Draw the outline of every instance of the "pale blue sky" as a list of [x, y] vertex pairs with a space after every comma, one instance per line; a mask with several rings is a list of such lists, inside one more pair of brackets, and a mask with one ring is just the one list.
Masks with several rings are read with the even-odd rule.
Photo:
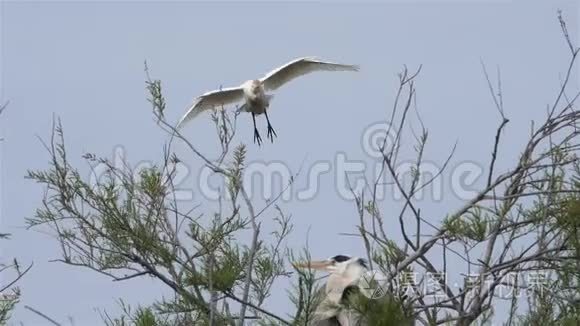
[[[148, 61], [154, 77], [162, 79], [168, 105], [167, 118], [177, 120], [195, 95], [222, 86], [232, 86], [250, 78], [254, 78], [295, 57], [309, 55], [362, 66], [359, 74], [321, 74], [308, 76], [279, 90], [273, 103], [270, 118], [279, 136], [273, 145], [268, 142], [260, 149], [252, 143], [251, 116], [240, 115], [238, 141], [248, 142], [250, 160], [268, 162], [279, 161], [296, 170], [306, 157], [306, 166], [318, 161], [333, 161], [339, 152], [371, 166], [372, 160], [361, 150], [360, 139], [365, 125], [384, 120], [392, 104], [399, 72], [404, 64], [412, 68], [424, 64], [417, 86], [417, 104], [431, 137], [425, 156], [428, 161], [442, 162], [455, 142], [459, 142], [452, 166], [467, 161], [487, 163], [498, 118], [481, 71], [480, 58], [494, 71], [497, 64], [502, 72], [506, 112], [511, 121], [504, 138], [498, 168], [506, 167], [519, 153], [519, 146], [525, 141], [530, 119], [542, 117], [547, 103], [553, 98], [568, 59], [556, 17], [557, 8], [563, 9], [573, 36], [578, 36], [578, 5], [573, 1], [427, 1], [368, 3], [278, 3], [122, 2], [0, 2], [1, 40], [1, 101], [10, 100], [10, 106], [0, 119], [1, 133], [5, 140], [1, 145], [1, 231], [13, 233], [13, 240], [2, 243], [2, 258], [18, 257], [23, 264], [34, 261], [34, 267], [21, 283], [24, 304], [28, 304], [63, 322], [71, 315], [77, 325], [100, 325], [95, 309], [116, 309], [115, 299], [122, 297], [130, 302], [147, 303], [166, 290], [146, 279], [119, 284], [88, 271], [47, 261], [58, 257], [57, 241], [40, 232], [23, 230], [24, 218], [32, 216], [42, 197], [42, 188], [23, 178], [27, 170], [47, 168], [48, 157], [36, 136], [48, 137], [54, 113], [62, 118], [72, 161], [80, 164], [84, 151], [110, 157], [115, 146], [122, 145], [130, 162], [159, 161], [165, 136], [153, 123], [144, 88], [143, 60]], [[339, 198], [332, 173], [321, 176], [318, 195], [312, 200], [283, 202], [282, 208], [293, 215], [296, 228], [292, 239], [298, 249], [310, 228], [313, 256], [327, 257], [340, 253], [358, 255], [363, 253], [360, 242], [337, 235], [341, 232], [353, 232], [356, 221], [355, 203]], [[207, 116], [194, 121], [183, 130], [204, 153], [216, 153]], [[421, 202], [421, 208], [435, 222], [462, 202], [448, 190], [449, 176], [444, 176], [444, 200]], [[43, 325], [41, 319], [19, 306], [14, 319], [28, 325]], [[397, 203], [386, 199], [382, 208], [385, 215], [396, 211]], [[195, 175], [201, 164], [182, 156]], [[282, 300], [271, 306], [278, 312], [289, 312]], [[265, 137], [265, 119], [258, 120]], [[192, 206], [203, 200], [196, 194]], [[182, 145], [178, 152], [189, 156]], [[388, 231], [396, 236], [398, 227]]]

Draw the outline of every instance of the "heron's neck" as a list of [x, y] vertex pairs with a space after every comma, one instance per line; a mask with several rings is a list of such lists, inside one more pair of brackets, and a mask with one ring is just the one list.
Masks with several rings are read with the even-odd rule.
[[350, 284], [357, 282], [363, 275], [367, 270], [367, 269], [362, 266], [358, 265], [351, 265], [343, 273], [345, 278], [350, 280], [353, 282]]
[[345, 287], [356, 284], [366, 271], [365, 267], [359, 266], [349, 266], [341, 273], [336, 273], [330, 274], [327, 283], [327, 292], [331, 290], [337, 290], [342, 291]]

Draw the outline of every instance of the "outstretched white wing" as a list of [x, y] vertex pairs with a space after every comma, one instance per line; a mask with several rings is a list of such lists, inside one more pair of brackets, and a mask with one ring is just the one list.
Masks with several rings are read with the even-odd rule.
[[358, 71], [359, 67], [356, 65], [351, 65], [322, 61], [314, 57], [302, 57], [294, 60], [270, 72], [260, 80], [266, 90], [274, 90], [280, 87], [286, 83], [300, 76], [316, 71]]
[[193, 104], [179, 122], [176, 128], [179, 129], [187, 122], [192, 119], [205, 110], [224, 105], [226, 105], [241, 101], [244, 97], [243, 87], [239, 87], [225, 88], [208, 92], [196, 98]]

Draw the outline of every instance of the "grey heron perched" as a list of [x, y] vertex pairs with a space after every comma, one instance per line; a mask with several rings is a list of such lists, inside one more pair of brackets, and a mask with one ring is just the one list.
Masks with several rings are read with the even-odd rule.
[[252, 113], [254, 128], [254, 141], [260, 145], [262, 140], [256, 126], [255, 116], [264, 114], [268, 124], [268, 136], [273, 143], [273, 137], [277, 135], [270, 122], [267, 111], [269, 107], [273, 95], [266, 94], [266, 91], [275, 91], [283, 85], [300, 76], [316, 71], [358, 71], [359, 67], [355, 65], [342, 64], [324, 61], [318, 59], [314, 57], [303, 57], [291, 61], [269, 72], [263, 77], [259, 79], [249, 80], [237, 87], [223, 88], [208, 92], [196, 98], [186, 113], [178, 123], [176, 128], [179, 129], [187, 122], [206, 110], [221, 106], [240, 102], [244, 101], [243, 105], [239, 107], [238, 112], [247, 112]]
[[325, 260], [294, 264], [299, 268], [306, 268], [329, 272], [329, 276], [324, 291], [324, 297], [316, 310], [314, 320], [307, 326], [367, 326], [356, 313], [344, 308], [343, 304], [353, 288], [358, 287], [359, 282], [364, 275], [369, 270], [364, 259], [342, 255], [338, 255]]

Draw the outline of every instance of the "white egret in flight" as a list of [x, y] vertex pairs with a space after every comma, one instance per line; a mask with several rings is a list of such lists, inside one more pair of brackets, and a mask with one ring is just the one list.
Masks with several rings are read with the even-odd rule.
[[347, 299], [346, 296], [350, 293], [349, 289], [356, 288], [360, 280], [368, 270], [367, 264], [364, 259], [342, 255], [337, 255], [326, 260], [320, 261], [312, 261], [305, 263], [298, 263], [293, 265], [299, 268], [307, 268], [324, 271], [330, 273], [326, 284], [324, 297], [314, 314], [314, 320], [307, 326], [361, 326], [365, 325], [356, 314], [349, 310], [341, 308], [341, 304]]
[[244, 101], [243, 105], [237, 110], [240, 112], [248, 112], [252, 113], [254, 128], [254, 141], [260, 145], [262, 141], [261, 137], [256, 127], [255, 115], [265, 114], [268, 125], [268, 136], [273, 143], [273, 137], [277, 135], [270, 123], [267, 112], [272, 96], [265, 91], [273, 91], [285, 84], [298, 77], [316, 71], [358, 71], [359, 67], [355, 65], [342, 64], [330, 62], [322, 61], [314, 57], [303, 57], [291, 61], [271, 71], [261, 78], [253, 80], [248, 80], [241, 85], [236, 87], [224, 88], [208, 92], [196, 98], [191, 106], [179, 122], [177, 128], [181, 128], [184, 124], [195, 117], [203, 111], [217, 107]]

